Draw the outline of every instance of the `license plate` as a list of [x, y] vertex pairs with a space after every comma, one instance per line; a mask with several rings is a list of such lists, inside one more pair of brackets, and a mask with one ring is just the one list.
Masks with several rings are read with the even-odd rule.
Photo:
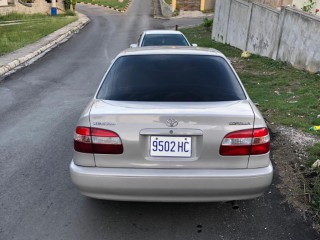
[[175, 137], [151, 136], [150, 149], [150, 156], [159, 157], [185, 157], [183, 158], [191, 157], [192, 142], [191, 137]]

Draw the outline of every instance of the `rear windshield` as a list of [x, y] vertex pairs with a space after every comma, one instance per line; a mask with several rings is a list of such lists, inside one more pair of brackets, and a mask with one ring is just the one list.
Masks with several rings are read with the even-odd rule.
[[97, 96], [98, 99], [126, 101], [146, 101], [169, 102], [203, 102], [244, 100], [246, 97], [238, 81], [227, 62], [223, 58], [214, 56], [194, 55], [136, 55], [132, 56], [126, 56], [118, 58], [111, 68], [103, 82]]
[[175, 34], [146, 34], [143, 39], [141, 46], [190, 46], [183, 35]]

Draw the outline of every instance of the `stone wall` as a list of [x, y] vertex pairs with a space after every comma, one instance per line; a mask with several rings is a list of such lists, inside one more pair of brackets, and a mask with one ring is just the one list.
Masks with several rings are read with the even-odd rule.
[[216, 0], [214, 23], [212, 37], [214, 40], [231, 45], [258, 55], [269, 57], [276, 60], [285, 61], [300, 69], [305, 69], [311, 72], [320, 72], [320, 43], [319, 39], [320, 33], [320, 18], [314, 15], [303, 12], [294, 8], [284, 7], [279, 11], [275, 9], [261, 4], [238, 0]]
[[[48, 3], [44, 0], [35, 0], [31, 7], [26, 6], [18, 2], [20, 1], [16, 0], [15, 0], [13, 5], [10, 5], [6, 7], [0, 7], [0, 15], [5, 15], [11, 12], [16, 12], [29, 14], [40, 13], [46, 14], [46, 13], [50, 14], [51, 12], [51, 3]], [[64, 11], [64, 5], [63, 0], [58, 0], [57, 4], [58, 12]]]

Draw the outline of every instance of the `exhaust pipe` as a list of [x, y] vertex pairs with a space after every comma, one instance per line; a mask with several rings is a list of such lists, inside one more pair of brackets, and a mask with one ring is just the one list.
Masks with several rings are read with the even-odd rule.
[[238, 201], [232, 201], [230, 202], [232, 206], [232, 209], [236, 210], [240, 208], [239, 207]]

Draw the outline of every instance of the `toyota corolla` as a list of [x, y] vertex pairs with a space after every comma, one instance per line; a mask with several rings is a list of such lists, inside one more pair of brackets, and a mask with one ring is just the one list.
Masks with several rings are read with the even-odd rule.
[[185, 47], [148, 47], [127, 49], [116, 57], [103, 78], [99, 88], [79, 119], [74, 136], [74, 153], [70, 168], [72, 180], [82, 194], [90, 197], [102, 199], [134, 201], [172, 201], [189, 202], [212, 201], [227, 201], [249, 199], [262, 195], [270, 186], [273, 174], [273, 169], [270, 159], [270, 139], [268, 129], [262, 115], [250, 99], [234, 69], [223, 54], [213, 49]]

